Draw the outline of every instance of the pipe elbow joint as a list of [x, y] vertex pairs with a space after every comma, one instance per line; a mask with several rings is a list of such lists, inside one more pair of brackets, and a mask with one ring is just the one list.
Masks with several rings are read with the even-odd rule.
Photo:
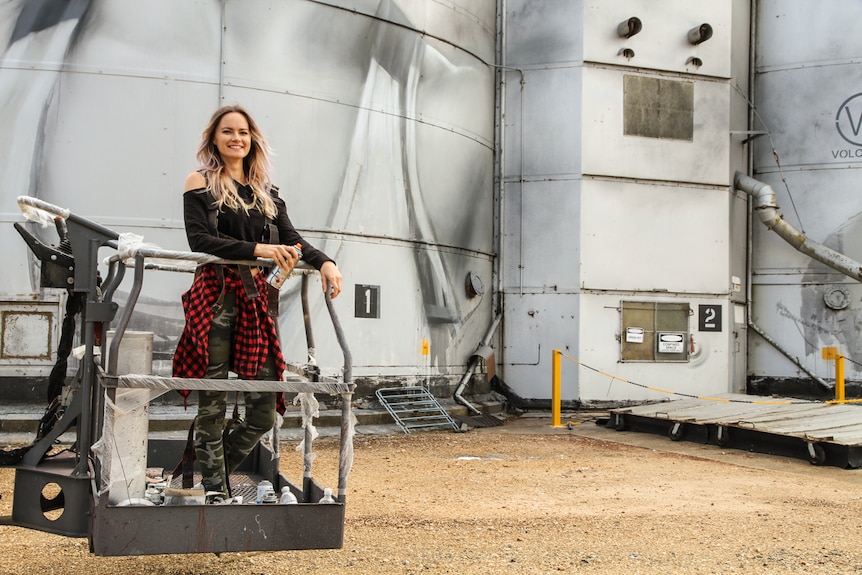
[[734, 177], [734, 188], [745, 192], [754, 198], [755, 202], [755, 209], [761, 210], [766, 209], [777, 209], [777, 197], [773, 189], [767, 184], [754, 179], [746, 175], [739, 171], [736, 171]]

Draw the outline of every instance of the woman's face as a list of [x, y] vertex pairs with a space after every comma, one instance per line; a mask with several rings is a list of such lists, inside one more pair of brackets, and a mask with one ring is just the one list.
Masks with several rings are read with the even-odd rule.
[[229, 112], [220, 119], [213, 136], [213, 142], [225, 162], [231, 159], [243, 159], [249, 154], [251, 146], [251, 137], [248, 122], [243, 114], [236, 112]]

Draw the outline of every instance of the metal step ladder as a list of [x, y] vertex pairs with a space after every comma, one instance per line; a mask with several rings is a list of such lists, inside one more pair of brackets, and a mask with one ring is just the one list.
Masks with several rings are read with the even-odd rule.
[[421, 386], [412, 386], [411, 387], [381, 388], [375, 391], [377, 398], [404, 432], [410, 434], [411, 430], [438, 427], [448, 428], [459, 431], [460, 427], [426, 388]]

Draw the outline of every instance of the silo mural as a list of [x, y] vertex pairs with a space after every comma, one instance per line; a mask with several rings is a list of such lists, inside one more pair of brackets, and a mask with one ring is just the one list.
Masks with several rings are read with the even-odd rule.
[[[23, 220], [14, 198], [30, 194], [163, 248], [184, 248], [181, 190], [184, 177], [196, 164], [193, 151], [210, 112], [223, 103], [240, 102], [257, 118], [275, 150], [275, 180], [305, 238], [335, 257], [348, 282], [337, 306], [353, 348], [359, 383], [426, 381], [444, 386], [456, 383], [499, 312], [506, 312], [496, 336], [501, 378], [523, 399], [547, 402], [549, 350], [560, 348], [596, 367], [648, 385], [678, 378], [687, 392], [741, 391], [745, 383], [830, 379], [820, 347], [836, 344], [849, 354], [848, 377], [862, 380], [862, 342], [855, 327], [862, 294], [857, 283], [805, 258], [755, 221], [747, 234], [747, 195], [732, 187], [736, 169], [773, 186], [784, 217], [812, 238], [856, 258], [857, 219], [862, 206], [854, 181], [862, 156], [862, 96], [854, 78], [860, 49], [852, 25], [862, 13], [856, 2], [837, 2], [827, 10], [782, 2], [642, 0], [601, 3], [561, 0], [202, 0], [192, 3], [120, 0], [31, 0], [0, 3], [0, 119], [13, 135], [0, 162], [0, 264], [0, 313], [11, 332], [0, 333], [0, 378], [43, 378], [52, 367], [65, 291], [40, 288], [38, 263], [10, 224]], [[157, 274], [147, 280], [131, 328], [154, 332], [157, 357], [169, 356], [182, 325], [179, 297], [191, 280], [181, 274]], [[629, 338], [624, 310], [642, 304], [686, 304], [691, 312], [672, 331], [684, 333], [683, 356], [671, 356]], [[601, 404], [656, 399], [655, 394], [605, 384], [573, 367], [564, 373], [563, 400]], [[281, 328], [289, 360], [303, 361], [305, 352], [295, 284], [283, 290]], [[662, 105], [664, 93], [679, 96], [668, 104], [685, 122], [683, 132], [639, 131], [631, 120]], [[340, 365], [334, 338], [323, 321], [316, 333], [321, 365]], [[48, 243], [56, 242], [54, 229], [27, 228]], [[633, 17], [644, 25], [632, 36], [619, 31]], [[706, 24], [712, 35], [694, 43], [688, 34]], [[723, 320], [709, 329], [699, 321], [702, 310]], [[628, 344], [651, 353], [627, 357]], [[313, 312], [323, 319], [321, 299], [313, 300]]]
[[[858, 192], [858, 174], [862, 152], [860, 125], [862, 109], [857, 69], [861, 46], [852, 26], [862, 14], [862, 6], [854, 2], [835, 2], [826, 11], [799, 2], [789, 11], [783, 2], [758, 2], [754, 129], [759, 132], [755, 146], [753, 175], [773, 187], [784, 219], [808, 237], [858, 261], [862, 256], [859, 241], [859, 219], [862, 212], [862, 199]], [[859, 332], [862, 295], [858, 282], [795, 251], [758, 222], [753, 227], [752, 296], [753, 320], [777, 345], [753, 335], [749, 358], [751, 382], [759, 392], [803, 392], [829, 396], [834, 374], [833, 363], [822, 358], [822, 347], [835, 346], [847, 356], [846, 373], [848, 380], [862, 380], [862, 339]], [[806, 38], [804, 45], [797, 40], [802, 33]]]
[[[36, 196], [121, 232], [132, 232], [165, 249], [185, 249], [181, 197], [183, 176], [195, 167], [195, 145], [210, 113], [222, 103], [241, 102], [256, 118], [275, 149], [274, 176], [294, 222], [308, 240], [336, 258], [347, 282], [337, 306], [354, 353], [355, 373], [360, 382], [427, 380], [445, 384], [456, 381], [492, 318], [491, 295], [464, 290], [468, 274], [492, 285], [493, 214], [495, 1], [441, 3], [410, 0], [372, 0], [356, 3], [297, 0], [205, 1], [197, 3], [41, 0], [0, 6], [0, 93], [2, 121], [15, 133], [14, 144], [0, 161], [3, 265], [9, 272], [0, 277], [0, 312], [22, 313], [22, 301], [54, 317], [33, 340], [47, 350], [55, 339], [64, 293], [40, 289], [37, 263], [10, 224], [22, 220], [14, 199], [20, 195]], [[169, 355], [182, 326], [179, 296], [191, 280], [181, 274], [163, 274], [147, 280], [131, 327], [156, 333], [156, 355]], [[295, 286], [283, 291], [282, 333], [290, 359], [303, 361], [305, 344]], [[39, 358], [13, 354], [0, 360], [3, 375], [42, 377], [50, 363], [43, 350]], [[316, 336], [320, 364], [341, 365], [323, 314]], [[47, 243], [57, 243], [53, 230], [28, 228]], [[320, 298], [311, 302], [317, 313], [325, 309]]]

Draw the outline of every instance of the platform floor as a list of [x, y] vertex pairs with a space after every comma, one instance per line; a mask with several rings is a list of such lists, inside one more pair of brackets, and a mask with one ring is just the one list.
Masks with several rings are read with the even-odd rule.
[[812, 464], [856, 468], [862, 466], [862, 405], [854, 403], [836, 404], [792, 399], [733, 394], [723, 394], [710, 398], [689, 398], [615, 409], [610, 411], [607, 425], [616, 429], [666, 434], [673, 441], [685, 440], [716, 444], [720, 446], [808, 459]]

